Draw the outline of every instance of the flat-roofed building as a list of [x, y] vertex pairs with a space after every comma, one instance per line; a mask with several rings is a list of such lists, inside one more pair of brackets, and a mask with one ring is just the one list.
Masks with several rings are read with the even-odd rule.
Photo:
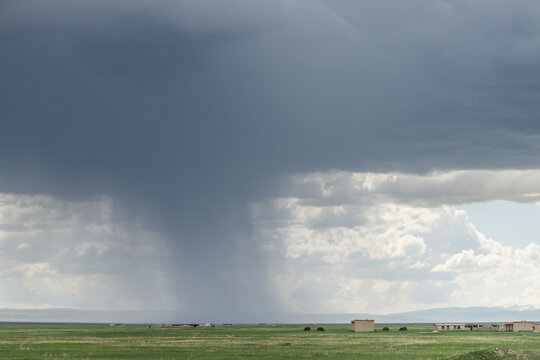
[[463, 323], [438, 323], [433, 325], [433, 331], [462, 331], [469, 330], [471, 329], [465, 326], [467, 324]]
[[352, 320], [351, 322], [352, 326], [352, 330], [355, 332], [373, 332], [374, 330], [374, 320]]
[[535, 322], [529, 321], [515, 321], [513, 322], [508, 322], [501, 325], [500, 330], [501, 331], [526, 332], [535, 332], [540, 330], [540, 326]]

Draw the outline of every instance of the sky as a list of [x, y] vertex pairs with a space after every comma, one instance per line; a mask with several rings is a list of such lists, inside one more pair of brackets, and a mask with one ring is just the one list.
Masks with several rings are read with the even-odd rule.
[[540, 6], [536, 1], [350, 0], [227, 0], [141, 1], [7, 0], [0, 2], [0, 307], [25, 309], [59, 307], [94, 310], [177, 311], [179, 316], [270, 321], [279, 313], [389, 313], [450, 306], [540, 306], [539, 233], [537, 225], [540, 196]]

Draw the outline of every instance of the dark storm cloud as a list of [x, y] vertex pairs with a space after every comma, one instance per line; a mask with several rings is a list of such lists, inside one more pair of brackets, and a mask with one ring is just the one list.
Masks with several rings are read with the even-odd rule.
[[[105, 193], [120, 201], [123, 213], [147, 218], [147, 226], [167, 232], [179, 264], [175, 271], [193, 274], [188, 284], [177, 284], [179, 293], [190, 292], [189, 299], [213, 311], [223, 308], [253, 310], [257, 301], [268, 306], [263, 263], [251, 238], [246, 204], [274, 194], [274, 186], [281, 175], [329, 169], [426, 171], [433, 168], [538, 167], [540, 63], [538, 14], [540, 7], [532, 2], [506, 2], [386, 1], [276, 2], [162, 1], [150, 4], [142, 1], [83, 2], [63, 1], [4, 1], [0, 7], [0, 190], [4, 192], [44, 193], [65, 197], [86, 197]], [[220, 293], [222, 305], [213, 300]]]

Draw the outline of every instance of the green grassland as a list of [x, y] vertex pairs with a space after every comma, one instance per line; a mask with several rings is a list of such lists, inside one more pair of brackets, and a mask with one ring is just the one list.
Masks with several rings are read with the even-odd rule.
[[540, 359], [540, 333], [461, 332], [431, 333], [431, 325], [408, 325], [408, 332], [398, 332], [400, 325], [389, 324], [390, 332], [381, 332], [383, 324], [377, 324], [374, 333], [353, 333], [348, 325], [324, 325], [325, 332], [313, 331], [319, 325], [311, 325], [312, 332], [303, 332], [304, 325], [240, 325], [229, 327], [187, 328], [147, 328], [141, 325], [130, 325], [118, 327], [99, 325], [0, 325], [0, 359], [245, 359], [453, 359], [457, 360], [480, 359]]

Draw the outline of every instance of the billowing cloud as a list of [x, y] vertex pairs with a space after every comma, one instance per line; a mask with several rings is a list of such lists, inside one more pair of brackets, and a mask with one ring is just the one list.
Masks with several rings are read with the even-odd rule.
[[[119, 310], [140, 309], [173, 309], [183, 300], [169, 291], [170, 275], [165, 270], [172, 260], [159, 233], [153, 233], [143, 229], [138, 221], [132, 219], [121, 221], [114, 214], [114, 204], [108, 198], [98, 198], [91, 201], [62, 201], [45, 195], [12, 195], [0, 194], [0, 287], [3, 291], [0, 301], [3, 307], [16, 306], [42, 307], [47, 306], [98, 309], [106, 308]], [[163, 264], [163, 268], [155, 267], [155, 262]]]
[[[520, 249], [488, 238], [471, 223], [465, 211], [454, 208], [456, 204], [497, 201], [538, 201], [536, 195], [540, 185], [538, 171], [501, 170], [497, 171], [463, 171], [434, 173], [425, 175], [334, 172], [295, 175], [282, 191], [289, 196], [254, 205], [253, 214], [259, 236], [266, 239], [265, 250], [282, 260], [272, 268], [276, 289], [285, 305], [298, 311], [367, 312], [385, 313], [448, 305], [497, 305], [506, 306], [523, 303], [536, 306], [540, 305], [528, 283], [537, 271], [536, 266], [540, 253], [540, 246], [533, 242]], [[511, 287], [513, 296], [495, 295], [508, 292]], [[498, 277], [509, 281], [496, 283]], [[510, 278], [520, 279], [510, 285]], [[466, 296], [467, 291], [480, 296]]]
[[293, 191], [301, 193], [304, 201], [321, 202], [329, 204], [333, 203], [348, 204], [365, 204], [381, 202], [389, 202], [404, 203], [427, 206], [438, 206], [442, 204], [449, 204], [453, 205], [477, 202], [507, 201], [527, 203], [537, 203], [540, 199], [540, 170], [462, 170], [458, 171], [435, 172], [423, 174], [383, 173], [359, 173], [334, 171], [297, 176], [293, 180]]

